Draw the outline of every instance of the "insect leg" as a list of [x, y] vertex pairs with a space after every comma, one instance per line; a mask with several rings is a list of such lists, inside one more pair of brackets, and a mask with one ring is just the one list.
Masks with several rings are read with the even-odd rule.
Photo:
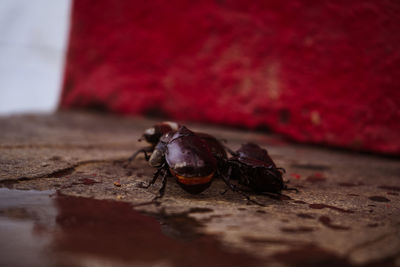
[[260, 206], [266, 206], [262, 204], [254, 200], [253, 200], [246, 194], [235, 185], [230, 182], [230, 176], [232, 171], [232, 167], [230, 166], [228, 170], [228, 174], [227, 175], [221, 174], [220, 175], [223, 179], [223, 180], [226, 184], [232, 191], [240, 194], [247, 199], [247, 201]]
[[279, 167], [275, 168], [283, 174], [287, 172], [286, 171], [284, 168]]
[[283, 198], [281, 197], [285, 197], [286, 196], [280, 193], [264, 192], [259, 192], [258, 194], [269, 197], [269, 198], [277, 200], [281, 200]]
[[158, 201], [157, 200], [163, 197], [165, 191], [167, 179], [166, 179], [168, 172], [166, 168], [164, 163], [163, 166], [158, 169], [155, 173], [152, 181], [147, 185], [140, 184], [139, 186], [143, 188], [147, 188], [151, 185], [155, 183], [161, 172], [162, 171], [163, 171], [162, 176], [162, 185], [160, 189], [159, 190], [159, 194], [150, 201], [139, 203], [133, 205], [131, 206], [136, 207], [150, 205], [156, 205], [156, 206], [160, 205], [160, 202]]
[[148, 161], [150, 157], [147, 153], [149, 153], [153, 151], [153, 147], [151, 145], [150, 147], [146, 147], [138, 150], [130, 157], [128, 158], [128, 162], [130, 162], [134, 160], [138, 154], [143, 153], [144, 153], [144, 154], [146, 161]]
[[139, 187], [144, 188], [148, 188], [156, 182], [162, 170], [164, 170], [166, 165], [164, 162], [156, 171], [153, 176], [152, 180], [147, 184], [141, 183], [140, 182]]
[[[270, 170], [272, 169], [266, 169], [267, 172], [271, 175], [277, 179], [281, 179], [280, 176], [282, 175], [277, 176], [277, 173], [276, 173], [272, 171]], [[279, 170], [278, 170], [280, 174], [281, 174]]]
[[234, 151], [224, 144], [222, 144], [226, 151], [227, 150], [232, 156], [236, 156], [239, 154], [235, 152]]
[[229, 190], [227, 189], [223, 190], [225, 191], [220, 192], [221, 195], [223, 195]]
[[285, 183], [283, 190], [291, 191], [295, 191], [297, 193], [300, 191], [296, 188], [288, 187], [287, 186]]

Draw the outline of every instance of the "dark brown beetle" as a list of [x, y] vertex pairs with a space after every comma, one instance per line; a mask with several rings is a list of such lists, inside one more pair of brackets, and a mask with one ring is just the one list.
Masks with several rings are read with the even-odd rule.
[[217, 165], [217, 159], [210, 148], [207, 142], [199, 136], [182, 125], [176, 133], [172, 131], [162, 136], [159, 142], [155, 147], [153, 152], [149, 160], [150, 165], [158, 168], [151, 182], [145, 186], [146, 188], [155, 183], [159, 176], [162, 175], [162, 186], [156, 199], [163, 196], [166, 184], [166, 178], [169, 173], [176, 178], [177, 183], [186, 191], [193, 194], [199, 194], [210, 186], [214, 176], [218, 170]]
[[286, 188], [282, 178], [282, 173], [285, 170], [276, 166], [266, 150], [255, 144], [252, 143], [242, 144], [242, 146], [236, 152], [230, 151], [232, 157], [227, 162], [228, 169], [227, 174], [227, 179], [237, 179], [240, 184], [245, 186], [257, 193], [267, 192], [272, 193], [279, 193]]

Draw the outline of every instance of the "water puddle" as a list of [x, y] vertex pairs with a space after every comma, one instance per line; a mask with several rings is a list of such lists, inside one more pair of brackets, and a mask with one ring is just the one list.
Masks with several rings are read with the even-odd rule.
[[47, 266], [51, 265], [52, 260], [46, 256], [46, 248], [51, 244], [51, 237], [47, 230], [50, 228], [55, 228], [55, 219], [57, 211], [49, 197], [53, 192], [49, 191], [20, 191], [1, 188], [0, 193], [0, 266]]
[[[65, 196], [52, 191], [25, 191], [0, 188], [0, 266], [107, 266], [124, 265], [155, 266], [256, 266], [261, 264], [260, 260], [246, 254], [230, 251], [223, 247], [215, 237], [202, 235], [197, 232], [202, 225], [186, 214], [166, 215], [162, 213], [150, 216], [136, 211], [127, 203], [104, 200], [97, 200], [77, 197]], [[199, 209], [192, 212], [209, 212], [209, 210]]]

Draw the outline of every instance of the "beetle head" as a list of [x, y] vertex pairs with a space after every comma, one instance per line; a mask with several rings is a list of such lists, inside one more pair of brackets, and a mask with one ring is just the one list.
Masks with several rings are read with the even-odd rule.
[[143, 139], [147, 142], [153, 145], [156, 145], [159, 141], [161, 137], [162, 136], [167, 133], [171, 131], [177, 131], [180, 125], [178, 123], [169, 121], [165, 121], [157, 124], [150, 128], [146, 129], [142, 136], [139, 140]]

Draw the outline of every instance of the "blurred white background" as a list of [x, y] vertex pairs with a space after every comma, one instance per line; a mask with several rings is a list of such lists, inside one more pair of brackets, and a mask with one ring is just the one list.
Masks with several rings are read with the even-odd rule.
[[25, 112], [46, 112], [54, 110], [58, 103], [58, 98], [61, 92], [64, 63], [69, 26], [71, 0], [0, 0], [0, 115]]

